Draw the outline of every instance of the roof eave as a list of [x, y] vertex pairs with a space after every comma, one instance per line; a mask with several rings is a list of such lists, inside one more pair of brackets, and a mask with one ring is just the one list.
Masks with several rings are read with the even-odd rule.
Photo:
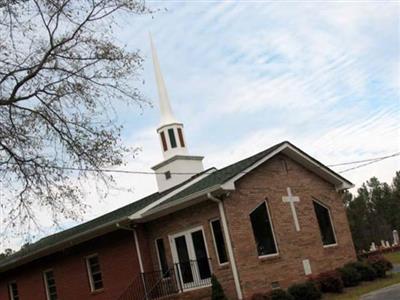
[[6, 272], [11, 269], [33, 261], [40, 258], [44, 257], [74, 246], [99, 236], [119, 229], [115, 224], [122, 224], [129, 223], [129, 221], [126, 217], [117, 221], [110, 222], [101, 226], [99, 226], [88, 231], [74, 235], [66, 239], [61, 242], [57, 243], [38, 249], [37, 251], [29, 252], [25, 255], [16, 257], [16, 258], [3, 264], [0, 263], [0, 273]]
[[163, 202], [167, 200], [192, 185], [208, 176], [212, 173], [216, 171], [216, 169], [211, 167], [210, 172], [209, 172], [202, 174], [196, 178], [184, 185], [176, 189], [149, 205], [129, 216], [129, 220], [139, 220], [143, 221], [143, 216], [145, 215], [147, 211], [149, 211], [158, 206]]
[[338, 174], [324, 165], [301, 150], [288, 142], [284, 142], [282, 145], [253, 164], [246, 169], [224, 183], [223, 185], [228, 186], [234, 186], [236, 181], [252, 170], [259, 166], [279, 153], [283, 153], [301, 164], [305, 167], [312, 170], [312, 171], [325, 179], [333, 184], [337, 190], [343, 190], [348, 189], [354, 187], [354, 184], [349, 181]]
[[317, 160], [307, 154], [300, 149], [289, 143], [287, 143], [285, 149], [282, 150], [283, 153], [289, 157], [295, 160], [318, 175], [331, 183], [335, 186], [336, 190], [343, 190], [348, 189], [354, 187], [354, 184], [346, 179]]
[[210, 193], [231, 191], [233, 186], [223, 185], [216, 185], [192, 194], [188, 195], [187, 197], [179, 198], [163, 205], [162, 204], [153, 208], [142, 215], [141, 216], [141, 221], [147, 221], [152, 220], [188, 207], [199, 203], [208, 199], [207, 197], [203, 197]]

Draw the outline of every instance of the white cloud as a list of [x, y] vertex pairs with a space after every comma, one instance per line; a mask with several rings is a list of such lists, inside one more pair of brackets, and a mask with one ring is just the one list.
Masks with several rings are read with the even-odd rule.
[[[152, 31], [176, 117], [185, 123], [186, 136], [192, 153], [205, 155], [205, 165], [222, 167], [284, 140], [289, 140], [322, 162], [327, 164], [364, 159], [400, 151], [400, 50], [398, 4], [389, 2], [335, 3], [310, 2], [288, 3], [266, 2], [222, 2], [218, 3], [200, 2], [177, 3], [156, 1], [148, 3], [153, 7], [161, 8], [167, 5], [168, 11], [161, 11], [153, 15], [121, 20], [118, 39], [132, 48], [141, 48], [146, 58], [143, 76], [146, 82], [143, 90], [153, 101], [157, 99], [147, 35], [148, 30]], [[158, 110], [145, 109], [141, 117], [124, 118], [128, 145], [141, 146], [143, 151], [134, 159], [129, 158], [125, 170], [147, 170], [162, 159], [155, 128], [158, 123]], [[87, 184], [87, 199], [92, 207], [83, 218], [88, 219], [124, 205], [156, 190], [155, 178], [150, 175], [127, 175], [116, 174], [115, 178], [121, 191], [113, 191], [101, 202], [93, 187], [94, 183]], [[390, 181], [395, 171], [400, 169], [400, 159], [394, 158], [343, 174], [357, 185], [375, 175], [383, 181]], [[121, 107], [120, 115], [129, 113]]]

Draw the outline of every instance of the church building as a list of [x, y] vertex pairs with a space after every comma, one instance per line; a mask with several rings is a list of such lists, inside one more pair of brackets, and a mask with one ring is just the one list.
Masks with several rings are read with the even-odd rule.
[[174, 117], [155, 48], [151, 43], [161, 116], [161, 122], [157, 130], [163, 161], [152, 167], [155, 173], [158, 189], [155, 193], [80, 225], [44, 238], [0, 261], [0, 300], [86, 300], [210, 299], [212, 274], [216, 276], [229, 299], [249, 299], [255, 293], [288, 286], [306, 280], [308, 276], [335, 269], [356, 258], [342, 197], [343, 191], [352, 187], [352, 183], [330, 169], [288, 141], [284, 141], [221, 169], [203, 167], [203, 156], [193, 155], [189, 152], [183, 124]]

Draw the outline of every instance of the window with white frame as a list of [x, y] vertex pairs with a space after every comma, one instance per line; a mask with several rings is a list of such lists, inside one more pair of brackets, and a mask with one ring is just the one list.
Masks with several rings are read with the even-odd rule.
[[97, 291], [102, 289], [103, 287], [103, 283], [102, 274], [101, 272], [99, 258], [97, 254], [90, 256], [86, 258], [86, 261], [89, 279], [91, 290], [92, 291]]
[[47, 300], [56, 300], [58, 299], [56, 285], [55, 279], [54, 275], [53, 270], [48, 270], [43, 272], [44, 279], [46, 291]]
[[250, 218], [257, 249], [258, 254], [261, 258], [263, 256], [274, 255], [278, 253], [272, 224], [267, 204], [264, 200], [260, 205], [255, 208], [250, 214]]
[[160, 239], [156, 239], [156, 246], [160, 268], [162, 275], [163, 278], [169, 278], [170, 276], [170, 274], [166, 257], [164, 242], [162, 238], [158, 238]]
[[9, 288], [9, 292], [10, 300], [18, 300], [20, 299], [19, 296], [17, 284], [14, 280], [13, 282], [10, 282], [8, 286]]
[[320, 231], [323, 244], [325, 246], [335, 245], [336, 243], [336, 239], [329, 209], [321, 203], [317, 201], [314, 200], [313, 203]]
[[221, 219], [215, 219], [210, 221], [214, 243], [218, 259], [220, 265], [228, 263], [228, 259], [227, 255], [225, 242], [220, 220]]

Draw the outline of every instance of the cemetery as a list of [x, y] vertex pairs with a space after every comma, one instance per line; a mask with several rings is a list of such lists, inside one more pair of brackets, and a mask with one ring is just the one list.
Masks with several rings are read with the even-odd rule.
[[364, 260], [347, 264], [342, 268], [329, 272], [322, 273], [316, 276], [310, 277], [309, 281], [291, 286], [287, 291], [277, 290], [273, 291], [268, 294], [254, 294], [251, 300], [298, 300], [302, 299], [313, 300], [354, 300], [363, 299], [362, 295], [366, 295], [371, 292], [395, 285], [400, 283], [400, 269], [395, 272], [393, 266], [400, 267], [400, 249], [395, 252], [386, 252], [384, 255], [380, 254], [375, 254]]
[[[345, 300], [372, 299], [363, 297], [369, 297], [369, 293], [389, 287], [400, 283], [400, 251], [399, 234], [397, 230], [393, 230], [393, 241], [382, 240], [379, 246], [373, 242], [370, 247], [370, 251], [363, 251], [358, 256], [358, 261], [349, 263], [340, 268], [309, 277], [308, 281], [298, 284], [293, 285], [285, 291], [279, 289], [266, 294], [254, 294], [251, 300], [299, 300], [303, 299], [312, 300]], [[373, 299], [385, 299], [378, 297]]]

